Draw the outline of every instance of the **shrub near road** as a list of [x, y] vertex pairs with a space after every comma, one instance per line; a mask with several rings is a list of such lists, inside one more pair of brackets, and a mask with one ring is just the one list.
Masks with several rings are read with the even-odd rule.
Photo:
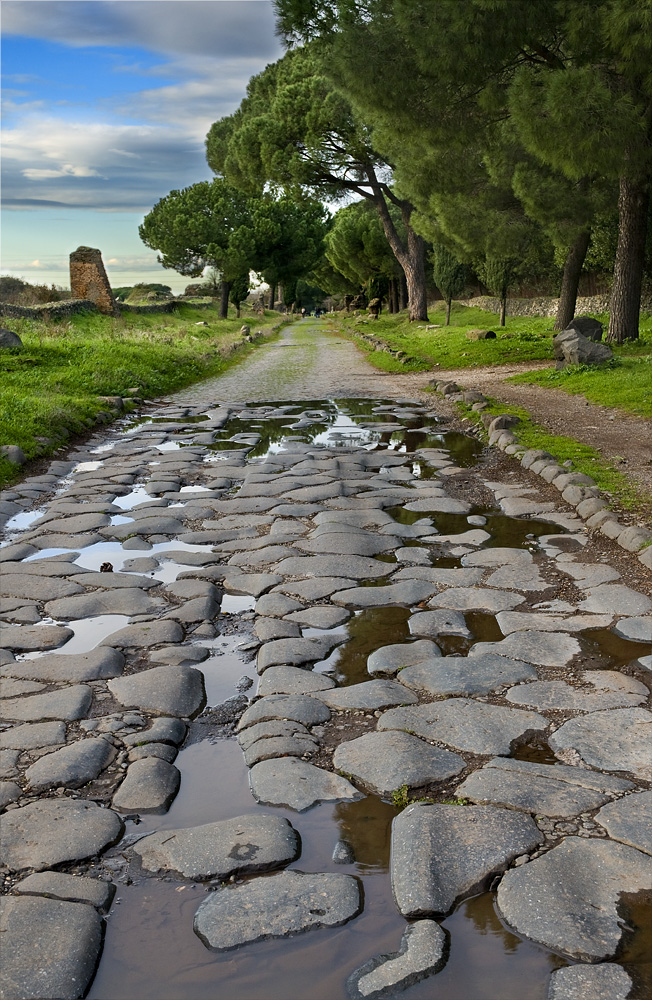
[[[157, 397], [208, 376], [218, 374], [252, 346], [245, 345], [235, 354], [232, 349], [241, 342], [240, 325], [250, 322], [252, 329], [270, 333], [272, 326], [279, 322], [279, 314], [270, 312], [261, 317], [220, 320], [213, 308], [199, 309], [181, 304], [173, 314], [124, 314], [119, 320], [95, 313], [79, 314], [58, 322], [17, 319], [3, 320], [23, 341], [23, 349], [0, 352], [0, 444], [19, 445], [28, 459], [51, 454], [72, 435], [83, 433], [96, 424], [109, 409], [102, 396], [128, 396], [135, 388], [143, 398]], [[12, 482], [22, 474], [17, 466], [0, 457], [0, 482]]]

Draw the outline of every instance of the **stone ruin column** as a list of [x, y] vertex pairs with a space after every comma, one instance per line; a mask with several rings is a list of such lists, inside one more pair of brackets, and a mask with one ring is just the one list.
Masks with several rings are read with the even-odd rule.
[[84, 246], [80, 246], [70, 254], [70, 274], [71, 294], [73, 299], [84, 299], [92, 301], [101, 313], [118, 317], [120, 312], [112, 292], [103, 263], [100, 250]]

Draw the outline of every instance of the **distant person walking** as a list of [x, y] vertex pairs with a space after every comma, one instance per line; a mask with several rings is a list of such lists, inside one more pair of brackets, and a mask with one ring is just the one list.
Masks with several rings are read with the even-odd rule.
[[305, 318], [306, 314], [306, 310], [305, 307], [301, 309], [301, 314], [302, 318]]

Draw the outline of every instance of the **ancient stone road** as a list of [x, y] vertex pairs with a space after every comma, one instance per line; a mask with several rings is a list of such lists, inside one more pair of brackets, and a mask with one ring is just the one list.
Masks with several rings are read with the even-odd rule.
[[[2, 864], [4, 868], [2, 993], [5, 998], [181, 997], [259, 1000], [282, 993], [290, 999], [405, 995], [491, 1000], [515, 996], [533, 1000], [650, 995], [650, 967], [638, 951], [652, 891], [652, 602], [648, 583], [628, 587], [615, 567], [597, 557], [587, 530], [575, 513], [514, 463], [492, 471], [475, 440], [454, 432], [398, 380], [371, 371], [352, 346], [303, 322], [230, 373], [150, 409], [147, 419], [99, 434], [80, 450], [1, 496], [6, 539], [0, 551], [0, 616]], [[455, 915], [479, 899], [499, 942], [510, 939], [490, 978]], [[390, 863], [382, 838], [392, 816]]]

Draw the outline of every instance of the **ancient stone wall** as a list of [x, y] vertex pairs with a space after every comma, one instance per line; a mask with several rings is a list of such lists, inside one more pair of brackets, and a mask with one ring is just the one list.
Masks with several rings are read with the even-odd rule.
[[98, 311], [96, 305], [89, 300], [70, 300], [56, 301], [29, 307], [0, 302], [0, 316], [20, 318], [28, 318], [45, 320], [66, 317], [77, 313]]
[[70, 254], [70, 279], [72, 299], [90, 299], [102, 313], [119, 317], [119, 311], [113, 295], [103, 263], [100, 250], [88, 247], [82, 246]]
[[[547, 297], [507, 299], [507, 315], [514, 317], [543, 316], [555, 317], [560, 299]], [[609, 311], [610, 298], [608, 294], [587, 297], [578, 297], [575, 311], [575, 315], [594, 314], [601, 314]], [[499, 313], [500, 303], [498, 298], [486, 296], [480, 296], [467, 300], [459, 300], [462, 305]], [[652, 312], [652, 296], [643, 296], [641, 300], [641, 313], [647, 313]]]

